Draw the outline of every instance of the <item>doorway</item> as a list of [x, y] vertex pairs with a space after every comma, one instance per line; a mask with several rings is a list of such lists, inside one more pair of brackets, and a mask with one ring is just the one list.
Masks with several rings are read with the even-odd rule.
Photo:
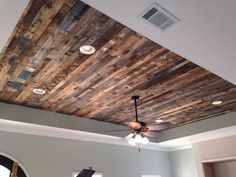
[[203, 168], [205, 177], [235, 177], [236, 171], [236, 160], [229, 160], [227, 161], [221, 161], [213, 162], [203, 163]]

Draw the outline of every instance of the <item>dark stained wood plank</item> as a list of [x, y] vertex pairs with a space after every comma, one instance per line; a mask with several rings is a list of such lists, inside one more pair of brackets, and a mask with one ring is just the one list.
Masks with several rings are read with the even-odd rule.
[[[0, 100], [8, 103], [17, 104], [94, 119], [121, 124], [134, 119], [133, 103], [129, 97], [139, 94], [141, 98], [138, 104], [140, 120], [151, 124], [161, 118], [166, 122], [172, 123], [173, 127], [231, 112], [236, 110], [236, 87], [232, 84], [146, 38], [78, 0], [31, 0], [4, 48], [2, 52], [0, 63]], [[84, 43], [96, 47], [96, 52], [91, 55], [84, 55], [78, 50]], [[38, 95], [32, 92], [34, 88], [40, 88], [46, 91], [46, 95]], [[215, 100], [222, 100], [223, 104], [215, 106], [210, 103]]]

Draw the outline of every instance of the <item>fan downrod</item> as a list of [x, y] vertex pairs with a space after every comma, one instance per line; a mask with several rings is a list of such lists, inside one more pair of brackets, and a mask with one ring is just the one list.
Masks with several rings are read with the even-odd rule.
[[137, 106], [137, 101], [139, 100], [139, 96], [137, 95], [133, 96], [132, 97], [133, 101], [134, 99], [135, 109], [135, 121], [138, 122], [139, 122], [138, 119]]
[[130, 98], [133, 100], [139, 100], [140, 96], [136, 95], [135, 95]]

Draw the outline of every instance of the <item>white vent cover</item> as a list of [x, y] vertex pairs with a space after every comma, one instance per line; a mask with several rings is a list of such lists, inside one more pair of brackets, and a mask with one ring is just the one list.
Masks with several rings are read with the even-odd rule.
[[140, 15], [143, 19], [149, 22], [157, 27], [163, 31], [165, 30], [177, 22], [180, 21], [178, 18], [168, 11], [156, 3], [154, 2]]

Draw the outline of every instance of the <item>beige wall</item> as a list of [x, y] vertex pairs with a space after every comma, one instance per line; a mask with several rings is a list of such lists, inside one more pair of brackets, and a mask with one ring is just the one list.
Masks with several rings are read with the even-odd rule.
[[193, 144], [193, 151], [195, 155], [196, 164], [197, 164], [198, 173], [198, 177], [204, 177], [202, 165], [201, 163], [204, 162], [212, 162], [226, 160], [236, 159], [236, 135], [227, 137], [224, 138], [216, 139], [208, 141], [201, 142]]
[[216, 161], [221, 160], [232, 159], [236, 158], [236, 135], [232, 136], [231, 136], [223, 138], [207, 141], [202, 142], [194, 144], [193, 146], [198, 152], [198, 156], [199, 154], [200, 161]]
[[214, 163], [214, 168], [216, 177], [235, 177], [236, 175], [236, 160], [234, 161], [227, 161]]

